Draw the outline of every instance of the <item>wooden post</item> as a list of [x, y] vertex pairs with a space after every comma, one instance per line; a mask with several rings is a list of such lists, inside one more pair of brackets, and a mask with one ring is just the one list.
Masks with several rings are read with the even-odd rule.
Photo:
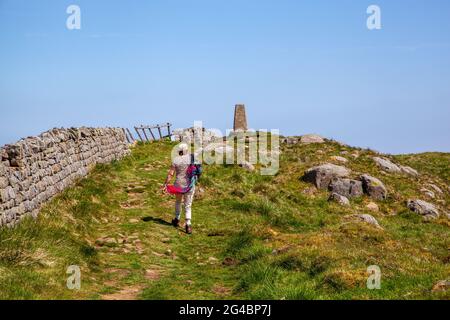
[[151, 135], [152, 141], [156, 140], [155, 139], [153, 134], [150, 128], [147, 128], [149, 131]]
[[131, 132], [128, 128], [125, 129], [127, 130], [129, 137], [130, 135], [130, 137], [133, 143], [135, 140]]
[[171, 129], [171, 124], [169, 123], [167, 123], [168, 135], [169, 138], [171, 138], [171, 130], [170, 127]]
[[132, 143], [131, 142], [129, 138], [127, 133], [123, 127], [122, 129], [124, 134], [126, 138], [128, 143]]
[[149, 130], [152, 136], [153, 140], [156, 140], [154, 135], [150, 127]]
[[142, 138], [141, 134], [139, 132], [137, 127], [134, 127], [136, 132], [139, 137], [141, 141], [144, 141]]
[[149, 141], [148, 137], [145, 131], [145, 129], [142, 125], [141, 127], [141, 131], [142, 130], [147, 142]]
[[159, 134], [161, 140], [162, 138], [162, 134], [160, 125], [157, 125], [157, 127]]

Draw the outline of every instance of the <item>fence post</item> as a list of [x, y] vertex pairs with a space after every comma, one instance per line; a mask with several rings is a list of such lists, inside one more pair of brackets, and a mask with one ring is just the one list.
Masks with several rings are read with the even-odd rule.
[[130, 143], [129, 137], [128, 136], [124, 128], [122, 128], [124, 134], [126, 138], [128, 143]]
[[162, 138], [161, 128], [159, 124], [158, 123], [157, 127], [159, 134], [161, 140]]
[[135, 140], [131, 132], [127, 127], [126, 129], [133, 143]]
[[167, 123], [168, 135], [169, 138], [171, 138], [171, 130], [170, 127], [171, 129], [171, 124], [169, 123]]
[[135, 130], [141, 141], [143, 142], [143, 140], [141, 134], [139, 132], [137, 127], [134, 127]]
[[154, 141], [156, 140], [154, 135], [150, 127], [149, 126], [149, 130]]
[[149, 141], [148, 137], [145, 131], [145, 129], [142, 125], [141, 127], [141, 131], [142, 130], [147, 142]]

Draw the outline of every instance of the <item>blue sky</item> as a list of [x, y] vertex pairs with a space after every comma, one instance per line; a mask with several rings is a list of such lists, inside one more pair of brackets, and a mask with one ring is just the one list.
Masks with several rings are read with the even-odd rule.
[[[317, 133], [357, 146], [370, 147], [383, 152], [402, 153], [450, 150], [450, 0], [383, 1], [377, 0], [294, 0], [197, 0], [185, 1], [179, 0], [123, 1], [105, 0], [55, 1], [0, 0], [0, 145], [56, 127], [82, 126], [132, 126], [136, 124], [151, 124], [170, 121], [177, 127], [193, 126], [193, 120], [202, 120], [205, 126], [224, 130], [232, 127], [233, 110], [236, 103], [246, 103], [250, 127], [257, 129], [279, 129], [286, 135]], [[382, 30], [370, 31], [366, 28], [367, 6], [378, 4], [382, 12]], [[66, 25], [66, 9], [71, 3], [81, 7], [81, 30], [67, 30]]]

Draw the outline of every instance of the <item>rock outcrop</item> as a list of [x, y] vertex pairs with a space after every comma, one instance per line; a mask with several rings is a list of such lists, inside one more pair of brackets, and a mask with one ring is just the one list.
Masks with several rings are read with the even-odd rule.
[[215, 142], [222, 140], [223, 142], [223, 137], [218, 134], [217, 132], [203, 128], [193, 128], [182, 129], [177, 129], [173, 131], [172, 141], [184, 142], [189, 144], [192, 143], [196, 143], [200, 146], [203, 147]]
[[256, 171], [255, 170], [255, 169], [254, 165], [247, 161], [244, 161], [241, 165], [241, 167], [250, 172]]
[[391, 173], [403, 173], [415, 177], [419, 175], [418, 171], [408, 166], [404, 166], [398, 165], [394, 163], [390, 160], [386, 158], [377, 157], [373, 157], [373, 159], [380, 168], [384, 171]]
[[320, 189], [327, 189], [331, 182], [335, 178], [344, 178], [348, 177], [351, 172], [350, 170], [344, 167], [328, 163], [323, 165], [322, 165], [308, 169], [305, 173], [303, 177], [302, 176], [303, 181], [309, 182], [315, 184], [316, 187]]
[[345, 158], [341, 156], [333, 156], [332, 155], [331, 160], [334, 161], [345, 164], [346, 163], [348, 163], [348, 159]]
[[408, 166], [400, 166], [400, 168], [402, 172], [411, 176], [417, 176], [419, 175], [418, 171]]
[[322, 136], [314, 134], [306, 134], [308, 135], [298, 136], [290, 136], [282, 138], [281, 142], [287, 144], [291, 145], [296, 144], [308, 144], [319, 143], [317, 144], [325, 143], [325, 140]]
[[333, 202], [335, 202], [343, 206], [350, 206], [350, 202], [348, 198], [337, 193], [332, 193], [329, 198], [328, 201]]
[[372, 202], [371, 202], [367, 204], [366, 207], [369, 210], [374, 212], [378, 212], [379, 211], [379, 207], [376, 203]]
[[432, 291], [433, 292], [445, 292], [449, 290], [450, 290], [450, 280], [442, 280], [440, 281], [439, 281], [433, 286]]
[[378, 222], [372, 215], [366, 214], [355, 214], [353, 215], [347, 216], [347, 218], [357, 221], [363, 222], [374, 226], [374, 227], [382, 229]]
[[385, 200], [387, 197], [387, 190], [383, 183], [378, 179], [369, 175], [365, 174], [360, 177], [361, 179], [364, 192], [365, 193], [373, 199], [376, 200]]
[[360, 181], [342, 178], [334, 178], [328, 187], [331, 193], [336, 193], [345, 197], [350, 198], [359, 197], [363, 195], [363, 191], [362, 182]]
[[399, 173], [401, 172], [401, 168], [397, 165], [391, 162], [389, 159], [377, 157], [373, 157], [373, 159], [380, 168], [385, 171], [391, 173]]
[[410, 210], [423, 216], [426, 220], [439, 218], [440, 214], [439, 212], [434, 205], [425, 201], [416, 199], [414, 200], [408, 200], [407, 202], [407, 206]]
[[300, 143], [305, 144], [319, 143], [323, 143], [325, 142], [324, 138], [319, 135], [313, 134], [308, 134], [300, 137]]

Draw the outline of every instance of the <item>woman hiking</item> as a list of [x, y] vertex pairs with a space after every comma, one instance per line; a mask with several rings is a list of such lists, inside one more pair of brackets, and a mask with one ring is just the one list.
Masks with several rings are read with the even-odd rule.
[[[178, 227], [180, 223], [182, 202], [184, 203], [185, 215], [185, 229], [187, 234], [192, 234], [192, 226], [191, 222], [192, 216], [191, 208], [195, 192], [195, 184], [200, 176], [201, 174], [201, 165], [194, 163], [194, 158], [193, 154], [190, 154], [188, 145], [184, 143], [177, 145], [176, 155], [173, 159], [171, 167], [169, 171], [163, 187], [163, 190], [171, 194], [176, 195], [175, 210], [175, 217], [172, 221], [173, 227]], [[174, 185], [169, 185], [174, 175], [176, 176]]]

